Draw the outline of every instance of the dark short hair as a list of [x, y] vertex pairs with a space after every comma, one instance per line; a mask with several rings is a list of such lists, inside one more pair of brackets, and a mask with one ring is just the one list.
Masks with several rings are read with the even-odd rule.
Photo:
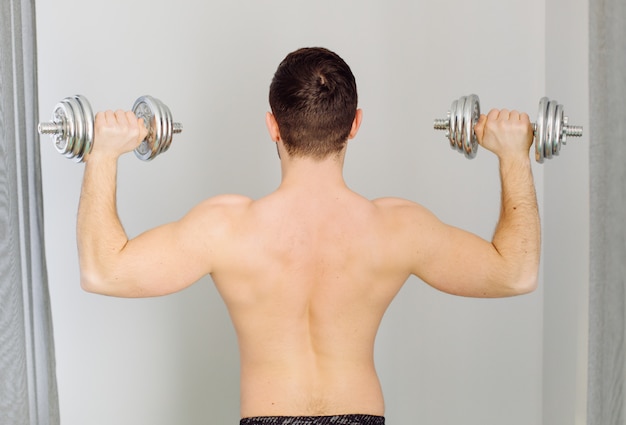
[[302, 48], [291, 53], [281, 62], [270, 85], [269, 100], [272, 112], [278, 124], [281, 136], [288, 153], [293, 156], [306, 156], [321, 159], [342, 150], [348, 138], [357, 109], [357, 91], [355, 78], [346, 62], [335, 53], [323, 48]]

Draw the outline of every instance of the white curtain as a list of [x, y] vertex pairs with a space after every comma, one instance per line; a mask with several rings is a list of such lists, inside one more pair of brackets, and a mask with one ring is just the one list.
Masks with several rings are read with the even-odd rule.
[[590, 158], [590, 215], [591, 219], [590, 232], [590, 302], [588, 425], [622, 425], [626, 423], [626, 206], [626, 0], [590, 0], [590, 121], [591, 125]]
[[35, 11], [34, 0], [0, 0], [0, 425], [59, 425], [58, 400], [55, 373], [54, 348], [44, 253], [42, 195], [38, 136], [36, 132], [37, 110]]

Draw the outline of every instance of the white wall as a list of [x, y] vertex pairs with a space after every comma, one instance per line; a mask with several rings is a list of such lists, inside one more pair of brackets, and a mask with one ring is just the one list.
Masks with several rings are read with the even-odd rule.
[[[442, 134], [432, 131], [432, 119], [444, 115], [453, 99], [472, 92], [480, 93], [484, 111], [492, 107], [510, 107], [529, 111], [532, 117], [545, 87], [545, 4], [543, 0], [467, 2], [463, 0], [422, 2], [400, 1], [246, 1], [140, 0], [132, 1], [38, 0], [38, 27], [40, 116], [46, 120], [57, 100], [77, 92], [89, 96], [95, 109], [129, 108], [138, 95], [151, 94], [166, 102], [186, 128], [166, 154], [147, 164], [130, 155], [119, 162], [119, 213], [131, 237], [153, 225], [176, 219], [204, 197], [230, 192], [260, 197], [274, 189], [279, 181], [278, 160], [264, 128], [268, 84], [277, 65], [287, 53], [301, 46], [320, 45], [333, 49], [346, 59], [356, 75], [365, 116], [361, 132], [349, 149], [345, 175], [351, 187], [371, 198], [388, 195], [409, 198], [424, 204], [444, 220], [490, 238], [500, 209], [497, 161], [484, 150], [472, 162], [450, 149]], [[55, 334], [62, 421], [64, 425], [135, 424], [233, 424], [238, 422], [238, 357], [235, 337], [225, 309], [208, 277], [182, 293], [157, 299], [123, 300], [84, 294], [79, 288], [74, 225], [83, 167], [59, 156], [46, 138], [41, 139], [47, 252]], [[538, 424], [542, 421], [543, 289], [527, 296], [503, 300], [470, 300], [441, 294], [412, 278], [398, 296], [384, 320], [377, 343], [376, 359], [386, 395], [388, 424]], [[544, 169], [557, 163], [535, 167], [539, 200], [543, 200]]]

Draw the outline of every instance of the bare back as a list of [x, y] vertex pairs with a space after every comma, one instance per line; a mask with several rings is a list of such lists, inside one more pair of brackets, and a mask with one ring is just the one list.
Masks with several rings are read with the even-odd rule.
[[398, 270], [384, 245], [389, 244], [383, 212], [375, 204], [346, 189], [316, 196], [300, 191], [279, 191], [258, 201], [239, 199], [231, 207], [235, 214], [224, 244], [214, 258], [212, 276], [227, 305], [238, 335], [241, 355], [241, 416], [298, 415], [313, 415], [351, 413], [383, 414], [384, 403], [373, 360], [374, 339], [384, 312], [410, 273]]

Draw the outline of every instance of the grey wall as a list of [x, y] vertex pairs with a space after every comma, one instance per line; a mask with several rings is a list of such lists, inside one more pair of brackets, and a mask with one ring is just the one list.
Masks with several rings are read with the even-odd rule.
[[589, 279], [590, 214], [589, 207], [589, 76], [588, 63], [589, 33], [588, 26], [589, 16], [587, 0], [551, 0], [546, 2], [546, 94], [559, 100], [564, 106], [571, 123], [585, 126], [585, 136], [580, 139], [571, 139], [558, 158], [544, 168], [544, 214], [543, 221], [544, 243], [544, 351], [543, 374], [544, 389], [543, 404], [543, 424], [586, 424]]
[[[79, 92], [89, 97], [95, 109], [129, 108], [137, 96], [149, 93], [166, 102], [186, 128], [166, 154], [146, 164], [129, 155], [120, 160], [118, 203], [120, 215], [130, 237], [156, 224], [177, 219], [204, 197], [232, 192], [259, 198], [276, 187], [280, 179], [275, 149], [266, 133], [264, 123], [269, 81], [278, 63], [291, 49], [318, 44], [335, 50], [349, 62], [357, 78], [365, 122], [349, 149], [345, 175], [350, 186], [368, 197], [401, 196], [420, 202], [448, 222], [490, 238], [500, 209], [497, 160], [484, 150], [471, 162], [449, 148], [442, 134], [432, 131], [432, 118], [444, 115], [453, 99], [472, 92], [480, 94], [485, 112], [491, 107], [518, 108], [534, 116], [538, 98], [546, 92], [546, 4], [545, 0], [464, 2], [320, 1], [307, 4], [288, 1], [157, 1], [153, 0], [90, 2], [75, 0], [37, 1], [41, 117], [47, 119], [57, 100]], [[61, 157], [44, 137], [42, 151], [48, 264], [56, 343], [62, 424], [235, 424], [238, 420], [238, 358], [235, 336], [224, 307], [208, 277], [181, 293], [162, 298], [138, 300], [113, 299], [84, 293], [79, 288], [75, 240], [75, 218], [83, 167]], [[544, 365], [544, 288], [528, 296], [502, 300], [471, 300], [440, 294], [413, 278], [396, 298], [382, 325], [376, 348], [376, 360], [386, 396], [388, 422], [392, 423], [538, 424], [543, 420]], [[534, 168], [540, 204], [543, 210], [545, 173], [577, 148], [568, 146], [560, 159]], [[565, 102], [571, 87], [554, 86], [549, 94]], [[544, 252], [544, 270], [548, 275], [551, 266]]]

